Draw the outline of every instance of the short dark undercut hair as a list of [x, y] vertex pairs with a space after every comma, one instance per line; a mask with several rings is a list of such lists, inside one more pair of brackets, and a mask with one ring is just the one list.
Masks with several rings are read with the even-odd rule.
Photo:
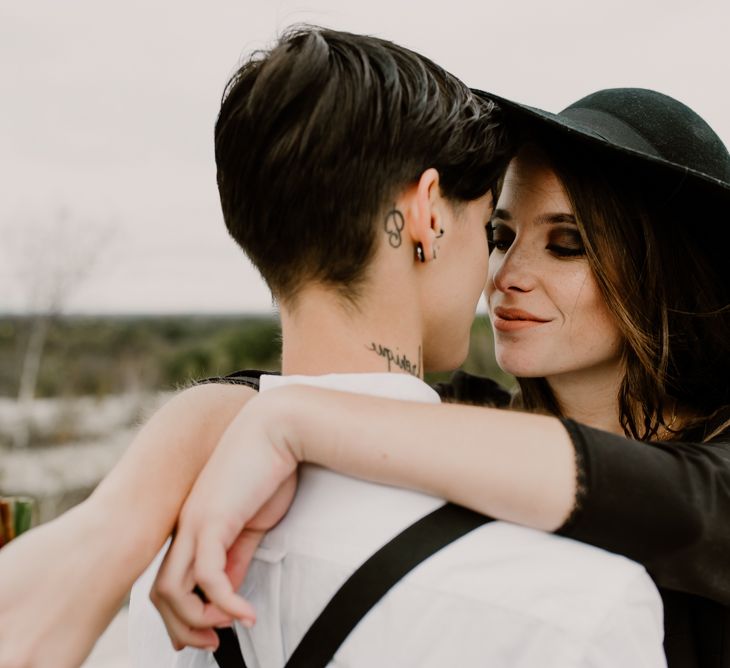
[[376, 219], [408, 185], [416, 183], [421, 174], [430, 167], [438, 169], [442, 195], [459, 203], [485, 195], [505, 167], [510, 149], [495, 103], [477, 98], [463, 83], [421, 55], [382, 39], [308, 26], [291, 29], [269, 51], [257, 52], [237, 70], [226, 87], [215, 129], [217, 179], [224, 218], [230, 233], [256, 266], [278, 300], [292, 299], [305, 282], [315, 281], [335, 287], [346, 296], [356, 295], [376, 246]]

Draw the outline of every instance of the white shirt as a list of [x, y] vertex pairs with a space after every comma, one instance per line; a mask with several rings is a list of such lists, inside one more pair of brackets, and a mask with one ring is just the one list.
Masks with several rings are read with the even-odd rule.
[[[364, 618], [339, 649], [331, 665], [356, 667], [451, 666], [631, 668], [665, 666], [661, 598], [642, 566], [623, 557], [568, 539], [503, 522], [490, 522], [451, 544], [408, 573]], [[295, 502], [282, 522], [265, 536], [240, 591], [255, 607], [258, 621], [252, 630], [236, 627], [248, 668], [282, 668], [304, 634], [333, 595], [359, 565], [402, 530], [441, 505], [444, 501], [424, 494], [349, 478], [314, 466], [302, 466]], [[147, 597], [159, 564], [160, 556], [134, 586], [130, 606], [130, 648], [135, 667], [199, 668], [217, 665], [210, 652], [188, 649], [174, 653], [159, 617]], [[261, 376], [261, 392], [286, 383], [299, 383], [415, 401], [438, 402], [437, 394], [421, 380], [404, 374], [341, 374], [316, 377]]]

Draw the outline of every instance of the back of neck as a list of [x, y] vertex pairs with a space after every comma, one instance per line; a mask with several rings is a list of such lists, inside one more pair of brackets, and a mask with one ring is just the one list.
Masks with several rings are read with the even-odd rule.
[[401, 303], [397, 314], [386, 304], [378, 303], [375, 309], [365, 298], [355, 306], [343, 303], [342, 298], [323, 288], [313, 288], [299, 294], [294, 305], [281, 307], [282, 335], [282, 373], [289, 375], [294, 374], [317, 375], [332, 373], [409, 373], [419, 377], [423, 376], [421, 331], [420, 320], [416, 312], [404, 312]]

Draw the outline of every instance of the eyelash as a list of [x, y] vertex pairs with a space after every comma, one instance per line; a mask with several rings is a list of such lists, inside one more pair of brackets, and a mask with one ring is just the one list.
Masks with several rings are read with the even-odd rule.
[[[502, 252], [506, 252], [511, 245], [513, 239], [494, 240], [495, 225], [490, 221], [486, 227], [487, 240], [490, 254], [494, 250]], [[563, 258], [567, 258], [580, 257], [585, 255], [585, 250], [582, 246], [578, 248], [567, 247], [556, 244], [548, 244], [545, 248], [557, 256]]]
[[561, 257], [579, 257], [585, 255], [585, 249], [581, 247], [582, 248], [571, 248], [552, 244], [547, 246], [547, 249]]

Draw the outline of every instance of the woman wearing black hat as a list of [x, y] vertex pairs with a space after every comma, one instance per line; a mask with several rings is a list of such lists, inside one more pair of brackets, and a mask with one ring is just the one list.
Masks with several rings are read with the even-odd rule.
[[[627, 556], [643, 564], [659, 586], [665, 604], [665, 648], [671, 666], [730, 666], [730, 531], [725, 524], [730, 513], [730, 313], [728, 270], [724, 255], [725, 226], [730, 210], [730, 155], [702, 118], [674, 99], [643, 89], [612, 89], [593, 94], [555, 115], [498, 99], [520, 136], [520, 147], [507, 172], [488, 233], [492, 250], [486, 291], [500, 365], [519, 378], [520, 391], [513, 403], [542, 415], [467, 406], [425, 406], [296, 387], [282, 388], [253, 399], [243, 410], [239, 438], [246, 439], [272, 421], [280, 438], [272, 449], [272, 472], [280, 463], [283, 448], [292, 472], [298, 461], [311, 461], [346, 473], [425, 490], [494, 517], [562, 534]], [[446, 392], [453, 399], [486, 405], [500, 403], [501, 394], [490, 384], [459, 373]], [[249, 506], [253, 487], [240, 478], [239, 487]], [[246, 448], [240, 448], [237, 471], [245, 471]], [[282, 479], [272, 474], [271, 494]]]

